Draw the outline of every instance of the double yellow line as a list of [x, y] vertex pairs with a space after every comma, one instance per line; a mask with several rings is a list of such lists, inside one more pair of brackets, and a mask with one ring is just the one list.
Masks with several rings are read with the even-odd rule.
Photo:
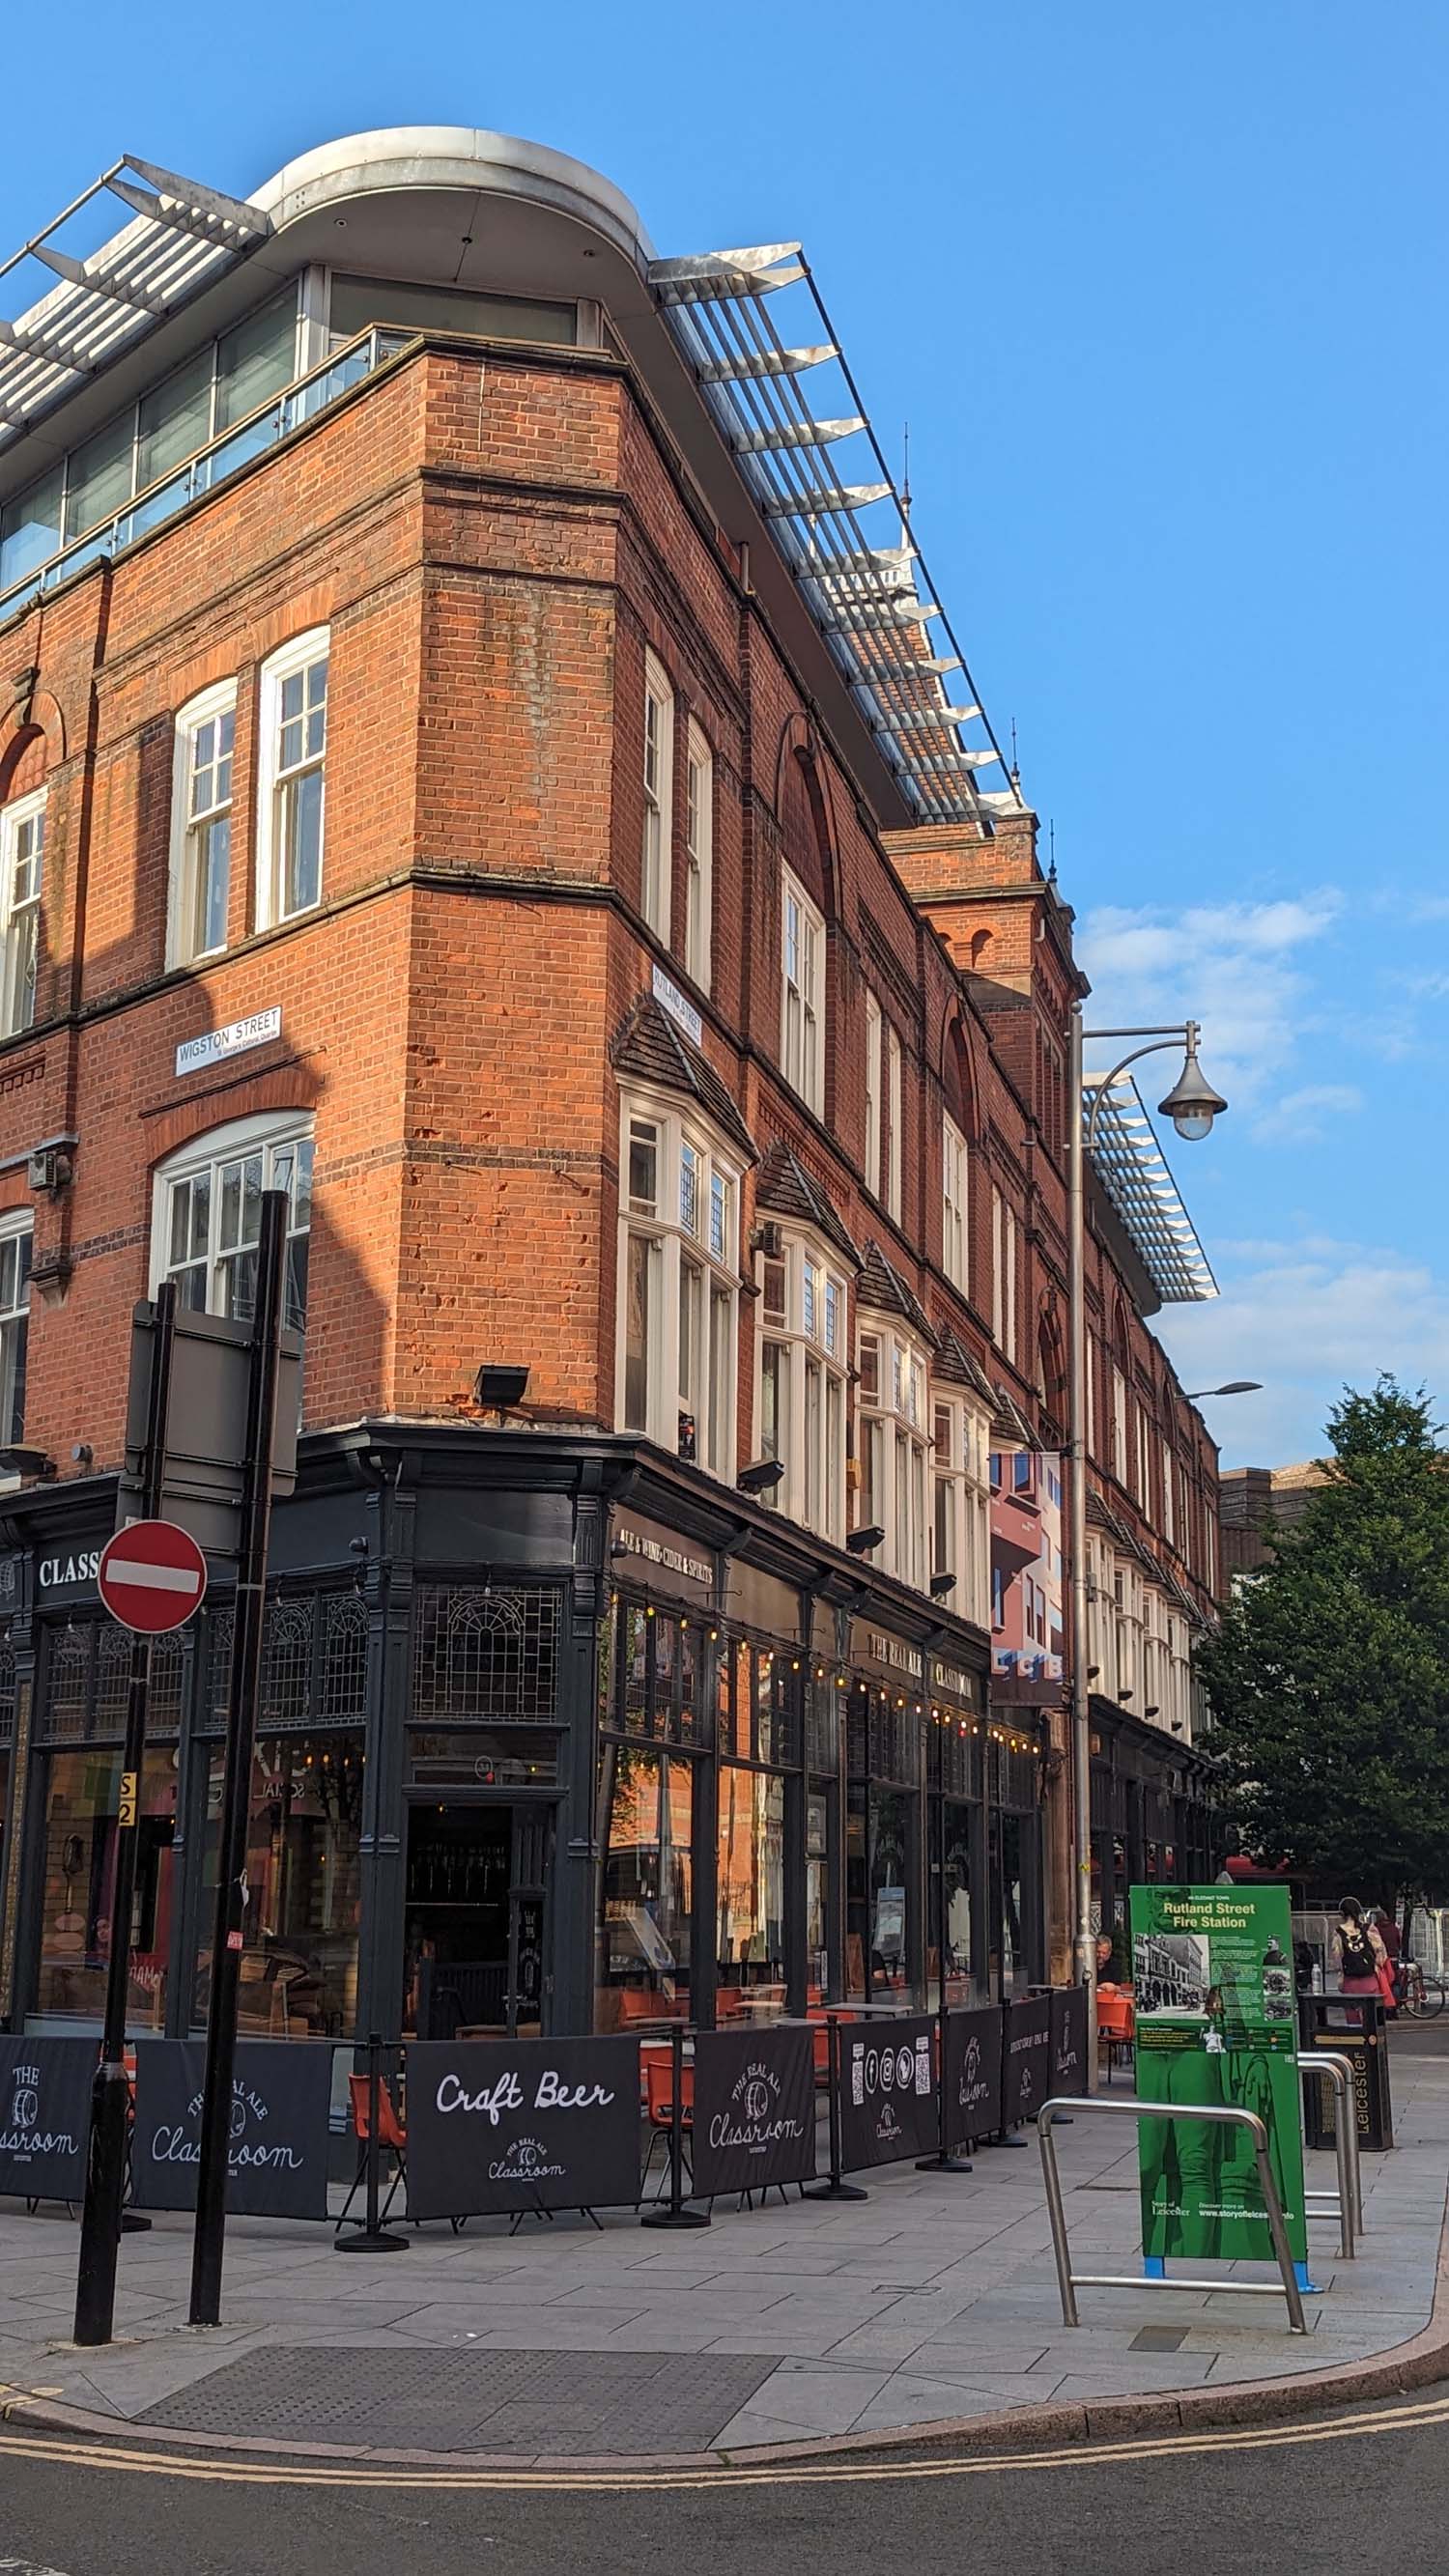
[[0, 2456], [116, 2474], [241, 2485], [474, 2494], [690, 2493], [713, 2487], [835, 2487], [1036, 2474], [1389, 2436], [1449, 2422], [1448, 2395], [1277, 2425], [1179, 2432], [1158, 2438], [1069, 2443], [1055, 2449], [896, 2461], [839, 2457], [814, 2463], [604, 2470], [426, 2467], [363, 2461], [340, 2464], [288, 2460], [230, 2459], [27, 2430], [17, 2418], [26, 2401], [12, 2394], [0, 2403], [9, 2420], [0, 2434]]

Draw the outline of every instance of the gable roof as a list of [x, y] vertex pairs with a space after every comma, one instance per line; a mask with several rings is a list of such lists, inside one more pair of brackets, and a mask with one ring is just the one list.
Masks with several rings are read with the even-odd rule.
[[939, 1343], [939, 1336], [931, 1324], [923, 1308], [903, 1277], [888, 1260], [873, 1238], [866, 1243], [858, 1288], [858, 1296], [861, 1306], [901, 1315], [929, 1348], [935, 1350]]
[[727, 1087], [699, 1048], [695, 1047], [652, 996], [645, 994], [637, 999], [610, 1046], [610, 1059], [615, 1072], [691, 1095], [709, 1119], [736, 1145], [747, 1163], [759, 1160], [758, 1150]]
[[829, 1197], [782, 1140], [769, 1145], [761, 1165], [756, 1188], [756, 1208], [810, 1225], [821, 1234], [853, 1269], [860, 1271], [863, 1258]]

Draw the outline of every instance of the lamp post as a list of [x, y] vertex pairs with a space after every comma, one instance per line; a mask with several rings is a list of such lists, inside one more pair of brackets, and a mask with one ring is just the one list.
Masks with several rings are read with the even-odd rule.
[[[1091, 1854], [1087, 1556], [1086, 1549], [1086, 1359], [1084, 1158], [1094, 1144], [1100, 1104], [1120, 1074], [1143, 1057], [1182, 1044], [1185, 1049], [1182, 1071], [1158, 1109], [1187, 1141], [1204, 1139], [1227, 1104], [1207, 1083], [1198, 1062], [1199, 1023], [1085, 1032], [1080, 1002], [1074, 1002], [1070, 1020], [1068, 1174], [1070, 1394], [1070, 1517], [1072, 1537], [1072, 1759], [1076, 1887], [1075, 1942], [1077, 1979], [1088, 1995], [1088, 2081], [1096, 2082], [1096, 1941], [1091, 1922]], [[1090, 1120], [1085, 1122], [1084, 1045], [1090, 1040], [1141, 1040], [1097, 1082]]]

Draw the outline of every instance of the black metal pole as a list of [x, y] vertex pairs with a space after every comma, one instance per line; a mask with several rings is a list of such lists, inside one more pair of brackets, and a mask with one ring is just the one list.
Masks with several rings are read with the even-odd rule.
[[365, 2225], [363, 2231], [334, 2237], [334, 2250], [342, 2252], [379, 2252], [407, 2249], [407, 2239], [382, 2229], [380, 2214], [380, 2140], [379, 2136], [382, 2041], [375, 2032], [368, 2038], [368, 2134], [365, 2146]]
[[865, 2188], [842, 2180], [842, 2147], [839, 2108], [839, 2028], [837, 2016], [831, 2012], [827, 2017], [827, 2097], [830, 2170], [827, 2179], [806, 2185], [805, 2197], [862, 2200], [870, 2196]]
[[640, 2221], [642, 2227], [697, 2229], [711, 2225], [710, 2212], [686, 2203], [683, 2194], [683, 2074], [684, 2028], [677, 2024], [671, 2034], [670, 2192], [668, 2204], [645, 2212]]
[[263, 1634], [273, 1446], [283, 1301], [288, 1194], [273, 1189], [262, 1193], [241, 1509], [241, 1543], [236, 1592], [201, 2121], [190, 2313], [192, 2325], [219, 2325], [230, 2119], [244, 1904], [243, 1888], [255, 1725]]
[[[93, 2346], [110, 2342], [113, 2325], [117, 2256], [122, 2223], [129, 2107], [125, 2044], [141, 1786], [149, 1692], [150, 1640], [136, 1633], [131, 1645], [126, 1722], [119, 1789], [104, 2029], [100, 2061], [93, 2084], [74, 2326], [76, 2345]], [[155, 1518], [160, 1505], [176, 1291], [169, 1281], [158, 1292], [148, 1403], [140, 1517]]]
[[946, 1865], [947, 1843], [945, 1797], [944, 1731], [937, 1723], [937, 1818], [936, 1847], [938, 1958], [938, 2027], [937, 2031], [938, 2145], [936, 2153], [917, 2160], [917, 2170], [968, 2175], [973, 2169], [970, 2159], [953, 2151], [949, 2136], [947, 2092], [948, 2047]]

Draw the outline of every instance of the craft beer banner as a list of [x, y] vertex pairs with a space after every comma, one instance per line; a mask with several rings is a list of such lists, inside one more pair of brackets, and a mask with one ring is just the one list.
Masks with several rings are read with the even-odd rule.
[[1085, 1987], [1053, 1988], [1051, 1999], [1051, 2090], [1054, 2095], [1081, 2095], [1087, 2091], [1087, 1997]]
[[1010, 2127], [1034, 2117], [1052, 2091], [1052, 1996], [1044, 1994], [1006, 2004], [1003, 2061], [1003, 2126]]
[[1002, 2126], [1002, 2011], [996, 2007], [948, 2013], [946, 2024], [945, 2068], [948, 2150], [990, 2135]]
[[[1267, 2126], [1271, 2162], [1295, 2259], [1306, 2261], [1307, 2247], [1289, 1892], [1285, 1887], [1195, 1887], [1153, 1885], [1130, 1889], [1134, 1971], [1136, 2087], [1140, 2099], [1184, 2105], [1235, 2105], [1256, 2113]], [[1223, 2125], [1163, 2120], [1138, 2125], [1144, 2255], [1274, 2260], [1249, 2132]]]
[[939, 2143], [935, 2053], [936, 2020], [934, 2016], [840, 2025], [838, 2036], [840, 2076], [839, 2107], [842, 2169], [848, 2171], [937, 2151]]
[[[229, 2121], [227, 2209], [231, 2215], [326, 2219], [332, 2066], [331, 2046], [287, 2041], [241, 2041], [236, 2050]], [[204, 2041], [159, 2040], [138, 2042], [132, 2193], [138, 2207], [195, 2209], [205, 2057]]]
[[0, 2195], [76, 2201], [84, 2195], [90, 2100], [99, 2054], [96, 2038], [0, 2038]]
[[548, 2208], [594, 2208], [638, 2202], [640, 2183], [639, 2045], [629, 2037], [411, 2044], [407, 2053], [408, 2216], [422, 2219]]
[[703, 2197], [756, 2190], [812, 2178], [816, 2172], [815, 2134], [814, 2030], [787, 2026], [754, 2031], [699, 2034], [694, 2046], [693, 2194]]

